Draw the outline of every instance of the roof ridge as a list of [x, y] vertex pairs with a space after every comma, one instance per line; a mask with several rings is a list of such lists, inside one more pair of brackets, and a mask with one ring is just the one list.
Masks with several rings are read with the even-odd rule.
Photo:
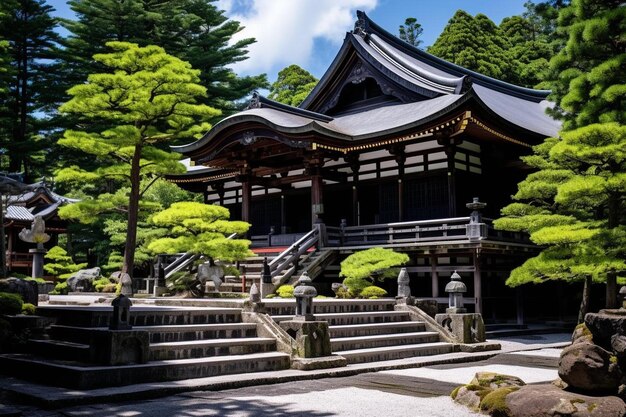
[[352, 33], [362, 37], [367, 41], [370, 34], [376, 34], [382, 39], [403, 52], [416, 59], [422, 60], [429, 64], [454, 76], [461, 77], [466, 76], [471, 77], [472, 82], [505, 93], [529, 100], [534, 101], [542, 101], [550, 94], [551, 90], [538, 90], [520, 86], [490, 77], [445, 60], [413, 46], [402, 40], [389, 32], [368, 17], [366, 13], [357, 9], [357, 18], [354, 29]]
[[333, 120], [333, 117], [301, 108], [292, 106], [269, 99], [261, 95], [256, 91], [254, 91], [251, 99], [246, 109], [263, 108], [270, 108], [305, 117], [324, 122], [329, 122]]

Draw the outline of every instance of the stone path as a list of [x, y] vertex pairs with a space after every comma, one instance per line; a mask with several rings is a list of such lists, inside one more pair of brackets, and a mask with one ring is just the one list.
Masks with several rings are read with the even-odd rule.
[[416, 368], [387, 370], [350, 376], [290, 382], [215, 391], [195, 391], [152, 400], [77, 406], [49, 411], [38, 409], [25, 404], [12, 404], [23, 416], [42, 417], [58, 417], [62, 416], [83, 417], [123, 417], [146, 416], [189, 417], [196, 416], [253, 417], [259, 416], [280, 417], [310, 416], [317, 417], [375, 417], [391, 415], [395, 417], [476, 417], [481, 416], [455, 404], [449, 397], [449, 393], [458, 385], [469, 381], [477, 371], [488, 370], [517, 376], [530, 383], [549, 382], [557, 377], [556, 369], [560, 348], [540, 348], [564, 339], [565, 335], [543, 335], [522, 338], [497, 340], [508, 350], [535, 348], [537, 350], [503, 353], [489, 359], [475, 362], [432, 365]]

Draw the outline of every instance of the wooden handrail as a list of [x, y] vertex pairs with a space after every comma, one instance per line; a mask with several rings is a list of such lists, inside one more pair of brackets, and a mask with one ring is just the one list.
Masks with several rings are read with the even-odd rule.
[[272, 277], [276, 276], [283, 272], [289, 265], [297, 263], [302, 255], [319, 242], [319, 236], [318, 229], [313, 229], [289, 247], [282, 252], [267, 265], [269, 265]]

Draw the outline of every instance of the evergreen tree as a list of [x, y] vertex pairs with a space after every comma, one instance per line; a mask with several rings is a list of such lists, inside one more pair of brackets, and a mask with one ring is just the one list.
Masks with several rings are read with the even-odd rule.
[[311, 73], [294, 64], [282, 69], [278, 74], [277, 80], [271, 85], [270, 92], [268, 97], [273, 100], [293, 106], [298, 106], [308, 95], [314, 88], [318, 81]]
[[422, 40], [419, 39], [423, 32], [423, 29], [419, 23], [418, 23], [416, 18], [410, 17], [405, 20], [404, 25], [399, 25], [399, 38], [412, 45], [413, 46], [418, 47], [422, 44]]
[[510, 81], [519, 85], [531, 88], [536, 86], [545, 78], [549, 60], [562, 48], [564, 41], [556, 32], [556, 23], [559, 9], [563, 7], [564, 1], [558, 0], [551, 1], [537, 4], [530, 2], [525, 3], [526, 11], [520, 16], [515, 16], [503, 19], [500, 28], [512, 47], [507, 51], [513, 63]]
[[512, 69], [513, 65], [512, 59], [507, 52], [511, 45], [502, 32], [487, 16], [480, 14], [473, 17], [464, 11], [458, 10], [449, 22], [433, 45], [426, 50], [436, 56], [482, 74], [506, 81], [515, 81]]
[[58, 54], [59, 35], [55, 31], [58, 22], [50, 15], [54, 9], [42, 0], [6, 0], [0, 3], [0, 37], [8, 46], [8, 66], [4, 66], [5, 71], [0, 71], [1, 86], [7, 90], [6, 103], [0, 111], [0, 147], [6, 149], [9, 157], [8, 170], [15, 172], [24, 170], [29, 177], [35, 176], [31, 171], [37, 163], [37, 152], [50, 145], [37, 136], [48, 126], [37, 114], [49, 111], [54, 107], [59, 93], [58, 70], [55, 60]]
[[102, 66], [91, 58], [94, 54], [105, 52], [104, 46], [107, 41], [126, 41], [136, 43], [141, 46], [154, 45], [163, 47], [167, 53], [188, 62], [200, 71], [200, 82], [208, 91], [203, 103], [222, 110], [226, 114], [237, 110], [237, 101], [247, 96], [254, 90], [268, 87], [266, 75], [238, 77], [228, 65], [247, 59], [247, 47], [256, 40], [249, 38], [232, 43], [231, 38], [243, 29], [237, 21], [230, 20], [214, 4], [216, 0], [72, 0], [68, 3], [77, 16], [77, 21], [65, 21], [64, 25], [70, 32], [66, 54], [68, 72], [73, 77], [71, 85], [83, 82], [88, 74], [103, 71]]
[[534, 149], [534, 155], [524, 158], [527, 163], [538, 170], [521, 182], [513, 203], [502, 210], [504, 217], [496, 221], [496, 227], [529, 232], [532, 240], [544, 248], [541, 253], [513, 271], [507, 283], [513, 286], [529, 282], [541, 282], [554, 279], [569, 281], [581, 280], [586, 283], [579, 319], [583, 319], [589, 296], [588, 286], [592, 280], [607, 282], [606, 307], [615, 307], [617, 302], [616, 285], [617, 277], [626, 275], [626, 142], [626, 128], [623, 122], [626, 73], [616, 70], [626, 59], [626, 44], [623, 40], [623, 29], [626, 25], [626, 7], [619, 2], [588, 0], [573, 0], [571, 6], [560, 10], [558, 30], [569, 35], [565, 48], [550, 61], [551, 79], [546, 83], [552, 86], [558, 109], [553, 113], [564, 119], [564, 128], [559, 138], [550, 138]]
[[158, 226], [169, 228], [169, 236], [157, 239], [148, 245], [148, 249], [155, 254], [164, 253], [171, 254], [186, 252], [207, 256], [213, 260], [232, 262], [243, 259], [250, 255], [249, 247], [250, 241], [243, 239], [227, 239], [230, 234], [245, 234], [251, 225], [241, 221], [229, 221], [230, 214], [227, 208], [215, 205], [209, 205], [197, 202], [177, 202], [152, 217], [152, 222]]
[[[209, 129], [209, 124], [200, 122], [220, 113], [216, 110], [196, 102], [206, 94], [206, 89], [198, 84], [200, 71], [193, 70], [189, 64], [165, 53], [163, 49], [156, 46], [140, 47], [135, 44], [123, 42], [110, 42], [106, 45], [112, 49], [112, 53], [95, 55], [94, 60], [107, 68], [109, 72], [89, 75], [87, 84], [79, 84], [68, 91], [72, 98], [59, 109], [63, 112], [82, 117], [81, 130], [67, 130], [58, 144], [88, 153], [100, 162], [100, 168], [89, 171], [76, 166], [64, 168], [58, 172], [57, 181], [97, 182], [118, 184], [116, 193], [102, 193], [96, 200], [86, 200], [60, 209], [61, 216], [87, 222], [96, 221], [102, 212], [122, 210], [127, 213], [127, 232], [125, 244], [123, 271], [132, 273], [140, 209], [140, 200], [146, 188], [141, 189], [141, 180], [149, 176], [154, 178], [169, 173], [184, 172], [184, 167], [178, 161], [180, 155], [159, 148], [178, 138], [191, 139]], [[131, 187], [128, 194], [119, 186], [125, 184]]]

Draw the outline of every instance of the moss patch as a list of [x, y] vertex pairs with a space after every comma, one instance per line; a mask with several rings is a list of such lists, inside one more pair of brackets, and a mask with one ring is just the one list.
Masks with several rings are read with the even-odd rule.
[[490, 392], [481, 399], [480, 410], [489, 413], [493, 417], [510, 417], [510, 411], [506, 404], [506, 398], [509, 394], [518, 390], [518, 387], [501, 387]]
[[454, 399], [457, 397], [459, 391], [462, 386], [458, 386], [451, 392], [450, 396], [453, 400]]

